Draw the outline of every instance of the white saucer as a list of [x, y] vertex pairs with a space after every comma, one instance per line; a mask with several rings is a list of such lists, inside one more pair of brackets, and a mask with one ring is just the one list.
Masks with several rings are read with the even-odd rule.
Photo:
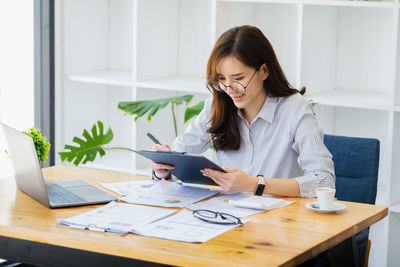
[[338, 211], [342, 210], [346, 208], [346, 205], [343, 204], [338, 202], [333, 202], [332, 209], [320, 209], [315, 206], [318, 206], [318, 202], [309, 202], [305, 204], [305, 207], [311, 210], [313, 210], [317, 212], [324, 213], [329, 213]]

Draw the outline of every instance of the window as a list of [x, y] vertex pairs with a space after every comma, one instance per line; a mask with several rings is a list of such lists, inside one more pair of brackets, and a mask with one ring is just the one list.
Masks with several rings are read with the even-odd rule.
[[[0, 45], [0, 120], [9, 125], [20, 130], [25, 130], [34, 125], [34, 29], [33, 25], [34, 5], [34, 1], [28, 0], [22, 0], [18, 1], [10, 0], [2, 0], [0, 3], [0, 31], [2, 35]], [[4, 150], [6, 149], [2, 131], [0, 131], [0, 177], [8, 176], [12, 174], [7, 157]]]

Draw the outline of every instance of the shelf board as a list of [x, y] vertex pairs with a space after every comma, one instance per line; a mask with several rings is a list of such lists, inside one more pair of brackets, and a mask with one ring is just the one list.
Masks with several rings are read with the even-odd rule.
[[388, 93], [367, 92], [351, 90], [336, 89], [334, 90], [330, 90], [313, 94], [306, 95], [306, 99], [307, 98], [313, 101], [314, 103], [331, 106], [345, 107], [366, 109], [381, 110], [389, 111], [390, 101], [390, 97]]
[[84, 73], [68, 75], [66, 78], [71, 81], [99, 84], [113, 85], [122, 86], [132, 86], [133, 82], [132, 81], [132, 72], [124, 70], [104, 70], [100, 71]]
[[355, 1], [341, 0], [337, 1], [333, 0], [302, 0], [301, 2], [306, 5], [315, 5], [334, 6], [355, 7], [372, 7], [387, 8], [391, 8], [395, 7], [395, 5], [394, 1]]
[[398, 105], [394, 107], [394, 111], [396, 112], [400, 112], [400, 106]]
[[397, 5], [392, 1], [382, 1], [384, 2], [378, 1], [361, 1], [339, 0], [216, 0], [219, 2], [225, 2], [258, 3], [268, 3], [291, 4], [300, 4], [309, 5], [332, 6], [338, 6], [359, 7], [370, 7], [391, 8]]
[[205, 78], [200, 77], [196, 76], [172, 76], [170, 77], [166, 77], [148, 80], [142, 81], [136, 83], [136, 87], [145, 88], [157, 89], [162, 90], [168, 90], [182, 92], [194, 93], [209, 94], [209, 92], [206, 87]]
[[392, 205], [390, 205], [389, 210], [391, 212], [396, 213], [400, 213], [400, 202], [398, 202]]
[[299, 0], [217, 0], [217, 2], [233, 2], [250, 3], [271, 3], [288, 4], [297, 4], [303, 2]]

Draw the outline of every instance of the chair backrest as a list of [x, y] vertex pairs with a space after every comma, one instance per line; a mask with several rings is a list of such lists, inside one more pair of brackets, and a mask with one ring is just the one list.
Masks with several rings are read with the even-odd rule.
[[364, 203], [374, 204], [376, 197], [379, 162], [380, 143], [379, 140], [371, 138], [362, 138], [328, 135], [324, 135], [324, 143], [333, 156], [334, 167], [336, 178], [336, 198], [340, 200]]

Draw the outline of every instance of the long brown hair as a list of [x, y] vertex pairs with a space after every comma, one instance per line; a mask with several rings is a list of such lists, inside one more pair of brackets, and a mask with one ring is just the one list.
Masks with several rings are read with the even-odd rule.
[[208, 130], [211, 135], [212, 142], [215, 150], [227, 151], [240, 149], [240, 134], [237, 122], [237, 109], [232, 100], [226, 93], [218, 91], [213, 87], [213, 83], [217, 80], [216, 65], [224, 58], [228, 56], [234, 56], [244, 64], [248, 66], [256, 69], [265, 63], [269, 72], [269, 76], [264, 80], [263, 85], [266, 92], [269, 97], [278, 97], [289, 96], [298, 93], [304, 94], [305, 86], [299, 91], [292, 88], [284, 74], [273, 49], [269, 41], [258, 28], [247, 25], [232, 28], [222, 34], [217, 41], [211, 53], [207, 66], [207, 87], [213, 94], [213, 99], [211, 109], [210, 126]]

